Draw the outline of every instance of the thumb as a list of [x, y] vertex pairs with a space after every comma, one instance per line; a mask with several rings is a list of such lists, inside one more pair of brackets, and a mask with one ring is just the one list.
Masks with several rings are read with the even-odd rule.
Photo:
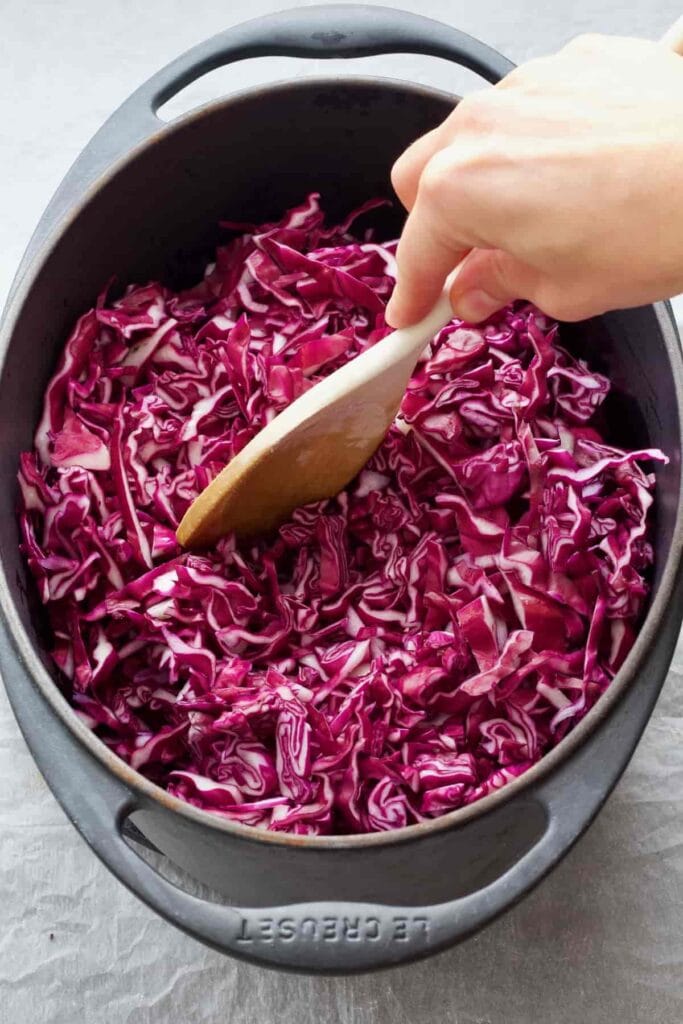
[[478, 323], [486, 319], [515, 299], [533, 300], [538, 289], [540, 275], [538, 271], [501, 250], [474, 249], [467, 255], [458, 268], [450, 292], [451, 304], [456, 316], [468, 322]]

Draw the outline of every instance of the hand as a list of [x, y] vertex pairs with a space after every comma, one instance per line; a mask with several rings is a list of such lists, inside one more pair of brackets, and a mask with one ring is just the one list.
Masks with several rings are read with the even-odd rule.
[[450, 293], [455, 314], [477, 323], [517, 297], [532, 301], [553, 318], [574, 321], [615, 308], [642, 304], [683, 292], [683, 59], [657, 43], [614, 37], [586, 36], [576, 39], [556, 55], [520, 66], [494, 88], [466, 96], [439, 127], [418, 140], [397, 160], [392, 173], [394, 188], [409, 214], [398, 248], [398, 283], [387, 311], [387, 320], [396, 328], [419, 320], [434, 303], [449, 272], [462, 261]]

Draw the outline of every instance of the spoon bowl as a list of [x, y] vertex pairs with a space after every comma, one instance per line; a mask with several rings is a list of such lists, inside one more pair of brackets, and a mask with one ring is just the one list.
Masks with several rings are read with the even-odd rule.
[[337, 495], [366, 463], [383, 440], [396, 415], [417, 360], [431, 338], [453, 318], [447, 288], [429, 314], [419, 323], [393, 332], [301, 395], [252, 439], [190, 505], [179, 526], [176, 536], [183, 547], [200, 547], [210, 545], [231, 531], [242, 537], [264, 533], [280, 525], [296, 507]]

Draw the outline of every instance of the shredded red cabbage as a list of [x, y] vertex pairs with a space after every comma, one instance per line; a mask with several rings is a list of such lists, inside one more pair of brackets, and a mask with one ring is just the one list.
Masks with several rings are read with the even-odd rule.
[[34, 447], [21, 461], [23, 550], [51, 620], [53, 656], [74, 709], [120, 757], [170, 792], [200, 807], [253, 826], [295, 833], [355, 833], [398, 828], [474, 802], [527, 770], [583, 717], [609, 684], [633, 643], [653, 557], [646, 530], [654, 479], [639, 463], [666, 459], [658, 450], [626, 452], [607, 445], [590, 421], [608, 392], [609, 382], [557, 344], [557, 327], [531, 306], [517, 303], [479, 328], [455, 320], [430, 344], [416, 370], [397, 421], [372, 461], [338, 498], [300, 509], [273, 537], [238, 545], [231, 536], [203, 554], [180, 551], [174, 531], [192, 499], [268, 420], [319, 379], [387, 333], [382, 311], [395, 283], [395, 246], [352, 235], [353, 221], [375, 204], [368, 204], [340, 226], [326, 229], [316, 195], [274, 225], [225, 225], [239, 234], [219, 249], [201, 284], [177, 294], [159, 284], [129, 287], [118, 300], [105, 293], [75, 326], [47, 392]]

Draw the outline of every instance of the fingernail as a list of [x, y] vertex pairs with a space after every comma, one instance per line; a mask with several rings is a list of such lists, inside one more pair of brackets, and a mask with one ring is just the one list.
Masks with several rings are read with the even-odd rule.
[[472, 289], [453, 299], [453, 305], [456, 315], [467, 322], [477, 323], [486, 319], [502, 308], [504, 304], [482, 289]]

